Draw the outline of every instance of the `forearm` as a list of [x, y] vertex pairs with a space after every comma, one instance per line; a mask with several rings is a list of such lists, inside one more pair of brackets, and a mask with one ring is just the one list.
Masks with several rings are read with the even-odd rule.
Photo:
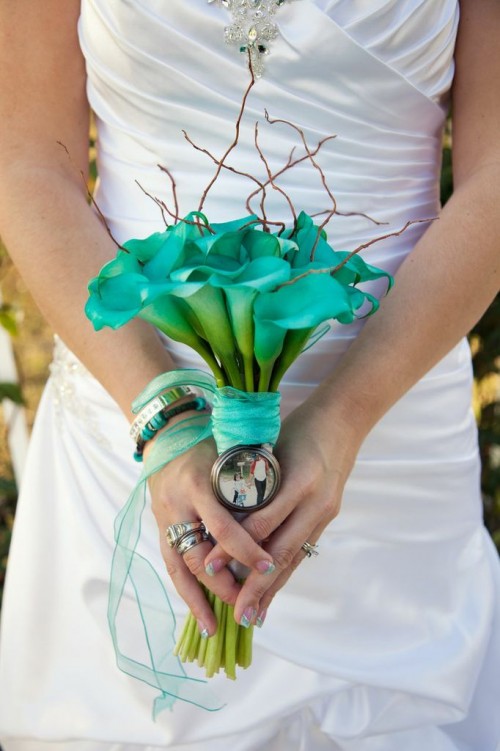
[[327, 407], [325, 419], [340, 419], [353, 425], [360, 435], [364, 436], [395, 402], [451, 349], [469, 331], [485, 310], [498, 290], [500, 265], [500, 214], [498, 210], [498, 187], [500, 176], [500, 166], [493, 164], [484, 167], [473, 174], [459, 187], [443, 210], [439, 219], [432, 224], [397, 273], [394, 288], [382, 302], [380, 311], [369, 321], [334, 373], [320, 388], [315, 398]]
[[157, 374], [171, 368], [172, 364], [154, 329], [142, 321], [134, 321], [118, 331], [106, 330], [96, 333], [84, 313], [88, 282], [98, 271], [102, 264], [115, 255], [116, 247], [94, 211], [88, 206], [83, 185], [57, 169], [18, 165], [9, 169], [5, 167], [0, 184], [0, 231], [7, 248], [42, 312], [53, 328], [111, 394], [125, 412], [129, 413], [131, 400]]

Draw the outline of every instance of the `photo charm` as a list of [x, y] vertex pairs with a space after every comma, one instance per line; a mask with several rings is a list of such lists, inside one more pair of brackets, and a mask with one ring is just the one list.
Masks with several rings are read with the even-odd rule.
[[211, 476], [212, 487], [215, 495], [221, 504], [233, 512], [243, 512], [248, 513], [256, 511], [266, 506], [275, 498], [280, 486], [281, 476], [279, 464], [275, 456], [268, 450], [262, 446], [253, 446], [236, 446], [220, 455], [213, 466]]

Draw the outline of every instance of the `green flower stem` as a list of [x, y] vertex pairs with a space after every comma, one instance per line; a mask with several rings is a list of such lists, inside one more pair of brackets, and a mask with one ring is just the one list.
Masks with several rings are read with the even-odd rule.
[[223, 369], [227, 375], [230, 385], [243, 390], [245, 386], [234, 355], [237, 350], [229, 320], [229, 316], [221, 290], [206, 285], [192, 295], [187, 297], [185, 301], [203, 323], [203, 326], [209, 346], [214, 354], [219, 360]]
[[214, 612], [218, 625], [216, 633], [208, 639], [208, 644], [205, 661], [206, 677], [212, 677], [219, 668], [220, 656], [219, 644], [223, 638], [223, 631], [221, 628], [222, 622], [223, 602], [216, 596], [214, 604]]
[[311, 335], [316, 327], [311, 328], [303, 329], [289, 330], [286, 335], [282, 351], [275, 363], [272, 371], [272, 375], [268, 384], [270, 391], [277, 391], [284, 374], [297, 358], [306, 345]]
[[228, 606], [227, 613], [225, 636], [225, 672], [227, 677], [233, 680], [236, 680], [236, 656], [238, 633], [239, 628], [234, 617], [234, 606]]
[[200, 639], [200, 642], [197, 657], [197, 662], [199, 667], [204, 667], [205, 663], [206, 652], [208, 644], [208, 639]]
[[184, 639], [183, 640], [181, 650], [179, 656], [182, 662], [187, 662], [189, 653], [192, 642], [196, 638], [197, 624], [194, 617], [190, 619], [187, 631]]
[[174, 656], [179, 656], [184, 642], [187, 636], [190, 626], [190, 620], [192, 617], [190, 612], [184, 622], [182, 631], [176, 642], [173, 652]]
[[[260, 392], [265, 392], [270, 391], [270, 383], [273, 371], [274, 360], [269, 362], [261, 363], [260, 370], [259, 381], [257, 390]], [[273, 390], [277, 391], [277, 387]]]
[[246, 392], [254, 392], [255, 388], [254, 377], [254, 360], [253, 353], [250, 357], [243, 355], [244, 374], [245, 388]]
[[253, 624], [247, 630], [242, 627], [239, 628], [237, 661], [239, 666], [245, 669], [250, 666], [252, 659]]
[[[188, 646], [187, 661], [192, 662], [197, 658], [200, 646], [202, 640], [200, 632], [196, 622], [196, 626], [194, 632], [190, 640], [189, 647]], [[195, 621], [194, 617], [192, 620]]]
[[214, 376], [218, 388], [228, 385], [228, 381], [226, 375], [220, 367], [211, 350], [203, 345], [199, 345], [196, 350], [209, 366]]
[[174, 653], [183, 662], [190, 662], [197, 661], [198, 666], [205, 669], [205, 674], [208, 679], [223, 669], [227, 677], [232, 680], [236, 680], [236, 666], [246, 668], [251, 664], [252, 652], [253, 627], [246, 629], [236, 623], [234, 616], [234, 607], [224, 603], [206, 588], [202, 587], [206, 597], [216, 616], [218, 623], [217, 631], [213, 636], [207, 639], [201, 638], [197, 622], [192, 613], [188, 613], [184, 623], [181, 635], [175, 646]]
[[253, 392], [255, 388], [254, 379], [254, 339], [253, 306], [254, 300], [257, 294], [255, 290], [242, 287], [231, 288], [227, 286], [224, 290], [230, 315], [230, 320], [233, 334], [242, 357], [244, 376], [244, 387], [246, 391]]
[[228, 607], [227, 603], [222, 603], [220, 618], [218, 625], [218, 631], [219, 637], [217, 643], [217, 649], [215, 658], [216, 672], [219, 672], [219, 669], [224, 667], [225, 659], [225, 648], [226, 627], [228, 612]]

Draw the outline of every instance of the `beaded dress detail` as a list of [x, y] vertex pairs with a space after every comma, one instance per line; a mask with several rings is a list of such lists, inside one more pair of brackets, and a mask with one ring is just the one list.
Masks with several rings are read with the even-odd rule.
[[264, 57], [269, 54], [269, 45], [279, 34], [278, 27], [273, 19], [278, 9], [291, 0], [206, 0], [210, 4], [216, 3], [232, 12], [233, 23], [227, 26], [224, 31], [226, 43], [238, 46], [241, 53], [250, 55], [254, 76], [259, 79], [264, 71]]

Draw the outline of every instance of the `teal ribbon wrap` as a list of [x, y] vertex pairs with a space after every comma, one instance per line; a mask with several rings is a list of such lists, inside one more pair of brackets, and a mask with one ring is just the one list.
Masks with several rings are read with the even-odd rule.
[[[220, 710], [223, 705], [206, 680], [188, 676], [182, 663], [174, 655], [176, 619], [163, 580], [149, 561], [137, 551], [141, 533], [141, 521], [147, 498], [147, 482], [149, 477], [171, 461], [207, 438], [214, 437], [219, 453], [238, 444], [276, 443], [280, 430], [279, 393], [246, 393], [228, 386], [217, 390], [213, 376], [197, 369], [183, 369], [164, 374], [153, 380], [133, 403], [132, 409], [136, 413], [158, 394], [175, 386], [190, 385], [201, 389], [205, 398], [213, 407], [212, 415], [200, 414], [183, 420], [159, 434], [147, 455], [137, 484], [115, 522], [115, 548], [112, 561], [108, 606], [108, 620], [118, 667], [125, 673], [150, 685], [160, 692], [153, 704], [154, 719], [163, 710], [172, 708], [178, 699], [210, 711]], [[141, 628], [143, 644], [135, 645], [133, 657], [120, 629], [120, 617], [125, 611], [128, 623], [132, 608]], [[139, 645], [143, 653], [137, 656]]]
[[213, 397], [211, 427], [219, 454], [237, 445], [260, 445], [264, 443], [274, 445], [278, 438], [280, 427], [280, 392], [246, 392], [227, 386], [216, 390]]

